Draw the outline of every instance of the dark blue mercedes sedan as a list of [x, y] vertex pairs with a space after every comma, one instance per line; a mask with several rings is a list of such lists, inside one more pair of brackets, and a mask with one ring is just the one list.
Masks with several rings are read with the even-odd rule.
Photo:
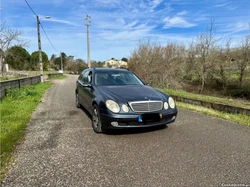
[[76, 98], [76, 105], [79, 109], [82, 105], [92, 116], [92, 128], [97, 133], [103, 132], [109, 129], [142, 128], [162, 125], [164, 126], [175, 121], [177, 114], [177, 110], [174, 99], [168, 95], [158, 90], [153, 88], [146, 84], [137, 76], [132, 72], [126, 69], [100, 68], [88, 68], [81, 73], [76, 83], [76, 88], [75, 92]]

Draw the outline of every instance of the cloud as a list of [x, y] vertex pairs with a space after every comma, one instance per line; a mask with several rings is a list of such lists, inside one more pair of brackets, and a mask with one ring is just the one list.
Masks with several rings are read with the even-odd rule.
[[137, 21], [133, 21], [133, 22], [128, 24], [127, 26], [130, 28], [136, 25], [137, 23]]
[[133, 40], [131, 41], [137, 40], [143, 36], [147, 36], [153, 28], [152, 26], [148, 26], [147, 24], [141, 24], [137, 26], [126, 30], [120, 30], [122, 31], [117, 30], [113, 30], [105, 31], [99, 34], [98, 37], [103, 40], [117, 41], [117, 40], [126, 42], [126, 40]]
[[141, 1], [141, 3], [140, 3], [138, 8], [141, 10], [149, 11], [150, 12], [154, 12], [154, 9], [160, 5], [163, 1], [164, 0], [152, 0], [150, 1]]
[[60, 23], [63, 23], [68, 25], [77, 26], [77, 24], [75, 24], [69, 21], [56, 19], [51, 18], [46, 21], [48, 21]]
[[188, 12], [185, 10], [176, 14], [179, 16], [182, 16], [187, 14]]
[[228, 10], [234, 10], [238, 8], [238, 6], [228, 6]]
[[238, 22], [231, 24], [230, 24], [226, 27], [228, 28], [221, 31], [229, 34], [240, 32], [249, 30], [249, 26], [247, 22], [238, 21]]
[[159, 4], [162, 4], [160, 3], [164, 0], [153, 0], [151, 3], [151, 7], [152, 9], [156, 8]]
[[117, 3], [119, 2], [116, 0], [99, 0], [97, 1], [104, 4], [108, 4]]
[[228, 5], [228, 3], [223, 3], [225, 4], [218, 4], [214, 6], [214, 7], [218, 8], [223, 7]]
[[167, 17], [162, 21], [165, 23], [164, 28], [169, 28], [173, 27], [182, 28], [187, 28], [191, 27], [196, 26], [196, 24], [189, 22], [182, 17], [180, 16], [175, 16], [173, 17]]

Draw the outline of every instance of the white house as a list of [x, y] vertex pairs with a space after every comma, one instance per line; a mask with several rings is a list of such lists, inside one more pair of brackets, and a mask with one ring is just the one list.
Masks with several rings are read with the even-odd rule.
[[112, 58], [113, 59], [105, 61], [104, 67], [117, 68], [127, 68], [128, 66], [127, 62], [121, 60], [117, 60]]

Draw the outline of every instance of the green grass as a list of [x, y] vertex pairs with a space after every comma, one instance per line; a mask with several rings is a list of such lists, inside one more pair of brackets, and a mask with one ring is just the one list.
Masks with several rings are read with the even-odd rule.
[[[207, 115], [224, 119], [229, 121], [234, 122], [241, 124], [246, 125], [250, 127], [250, 117], [246, 115], [240, 114], [231, 114], [204, 107], [190, 104], [177, 101], [177, 107], [182, 108], [202, 113]], [[204, 101], [213, 102], [223, 104], [240, 107], [245, 108], [250, 108], [250, 105], [245, 104], [241, 101], [229, 98], [222, 98], [218, 97], [210, 96], [195, 94], [180, 90], [176, 90], [164, 89], [164, 92], [174, 96], [186, 97], [187, 98], [196, 99]]]
[[1, 145], [0, 154], [0, 164], [1, 170], [0, 180], [2, 180], [12, 158], [16, 145], [22, 141], [25, 132], [24, 131], [28, 123], [33, 112], [39, 103], [42, 96], [46, 89], [50, 87], [54, 83], [48, 82], [44, 83], [40, 83], [36, 85], [24, 87], [19, 90], [9, 90], [6, 97], [0, 101], [0, 112], [1, 116], [0, 127], [0, 141]]
[[202, 113], [207, 115], [224, 119], [229, 121], [234, 122], [245, 125], [250, 127], [250, 117], [246, 115], [240, 114], [231, 114], [222, 112], [212, 109], [206, 108], [201, 106], [193, 105], [181, 102], [175, 102], [177, 103], [177, 107], [186, 109]]
[[0, 77], [0, 82], [13, 80], [18, 79], [17, 77]]
[[164, 92], [174, 96], [179, 96], [194, 99], [196, 99], [209, 102], [213, 102], [221, 104], [225, 104], [227, 105], [250, 109], [250, 104], [245, 104], [243, 103], [245, 102], [230, 98], [225, 98], [210, 96], [203, 95], [190, 93], [182, 90], [175, 90], [167, 89], [163, 89]]

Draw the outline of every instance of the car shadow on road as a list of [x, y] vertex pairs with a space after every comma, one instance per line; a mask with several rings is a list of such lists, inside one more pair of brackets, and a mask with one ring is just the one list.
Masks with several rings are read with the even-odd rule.
[[[118, 135], [135, 134], [146, 133], [154, 131], [162, 130], [167, 128], [169, 126], [165, 125], [162, 125], [158, 126], [151, 127], [139, 128], [123, 129], [109, 130], [104, 132], [104, 134], [109, 135]], [[92, 119], [92, 116], [85, 108], [81, 106], [82, 111], [87, 115], [91, 122]]]
[[162, 126], [149, 127], [141, 128], [125, 129], [110, 130], [107, 132], [105, 132], [105, 134], [110, 135], [116, 135], [137, 134], [147, 133], [149, 132], [161, 130], [165, 129], [169, 126], [165, 125], [160, 125]]

